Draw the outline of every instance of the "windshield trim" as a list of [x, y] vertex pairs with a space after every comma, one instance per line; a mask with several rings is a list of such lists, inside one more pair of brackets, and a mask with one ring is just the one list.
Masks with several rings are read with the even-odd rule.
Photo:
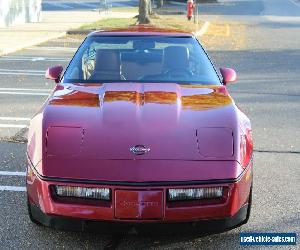
[[174, 81], [167, 80], [169, 81], [163, 80], [156, 81], [154, 80], [88, 80], [76, 79], [66, 80], [62, 79], [61, 83], [64, 84], [96, 84], [113, 83], [151, 83], [155, 84], [164, 83], [173, 83], [181, 85], [219, 85], [221, 84], [217, 83], [210, 81]]
[[[73, 55], [68, 65], [64, 71], [61, 78], [61, 83], [83, 83], [87, 84], [91, 83], [92, 84], [109, 83], [119, 83], [123, 82], [128, 83], [168, 83], [176, 83], [181, 85], [186, 84], [193, 85], [191, 84], [204, 85], [223, 85], [221, 76], [219, 74], [214, 64], [206, 51], [198, 39], [192, 34], [182, 34], [178, 33], [178, 35], [174, 34], [166, 35], [168, 34], [158, 34], [160, 33], [155, 34], [151, 33], [151, 34], [147, 33], [137, 34], [121, 34], [116, 32], [116, 34], [112, 34], [111, 32], [107, 32], [107, 34], [103, 35], [104, 31], [101, 35], [89, 35], [85, 38], [76, 51]], [[210, 81], [167, 81], [159, 80], [161, 81], [135, 80], [112, 80], [110, 81], [106, 80], [100, 81], [102, 80], [79, 80], [73, 79], [65, 80], [65, 76], [70, 66], [74, 61], [76, 56], [88, 40], [98, 38], [103, 37], [107, 38], [112, 37], [144, 37], [155, 38], [159, 37], [164, 38], [190, 38], [196, 41], [196, 42], [200, 47], [203, 52], [206, 56], [217, 77], [218, 82]]]

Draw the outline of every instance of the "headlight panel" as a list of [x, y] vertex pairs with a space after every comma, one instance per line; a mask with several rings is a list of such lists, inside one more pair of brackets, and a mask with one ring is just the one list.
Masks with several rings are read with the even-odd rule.
[[55, 194], [59, 197], [71, 197], [87, 199], [92, 199], [108, 201], [111, 200], [111, 190], [108, 188], [101, 188], [87, 187], [69, 186], [55, 185], [54, 188]]
[[168, 201], [184, 201], [192, 200], [213, 199], [217, 199], [222, 198], [223, 194], [223, 187], [204, 187], [202, 188], [196, 188], [168, 189], [168, 196], [167, 194]]

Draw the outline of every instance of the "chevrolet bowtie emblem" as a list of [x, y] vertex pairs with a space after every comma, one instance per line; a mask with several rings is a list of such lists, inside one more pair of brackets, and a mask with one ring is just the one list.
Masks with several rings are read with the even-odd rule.
[[145, 147], [147, 146], [141, 145], [137, 145], [132, 147], [131, 146], [130, 151], [133, 153], [137, 155], [142, 155], [148, 153], [150, 150], [150, 148]]

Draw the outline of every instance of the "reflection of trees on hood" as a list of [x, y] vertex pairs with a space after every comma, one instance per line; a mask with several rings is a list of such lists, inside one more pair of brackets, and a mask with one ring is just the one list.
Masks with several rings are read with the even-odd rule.
[[232, 103], [231, 98], [222, 94], [214, 92], [207, 95], [201, 95], [183, 96], [181, 99], [182, 103], [182, 107], [186, 109], [197, 110], [203, 110], [216, 108], [228, 105]]
[[[116, 102], [126, 102], [141, 106], [141, 105], [150, 104], [175, 105], [181, 105], [182, 109], [199, 110], [203, 110], [212, 109], [228, 105], [230, 105], [232, 102], [231, 98], [227, 95], [223, 93], [219, 93], [217, 89], [213, 89], [212, 93], [204, 94], [194, 94], [186, 95], [179, 97], [176, 92], [152, 91], [141, 93], [134, 91], [109, 91], [105, 92], [104, 98], [102, 101], [107, 103]], [[99, 95], [94, 93], [89, 93], [77, 91], [73, 91], [69, 93], [61, 96], [54, 97], [50, 102], [50, 104], [55, 105], [73, 105], [80, 106], [95, 107], [100, 106], [101, 101]]]
[[225, 95], [214, 90], [214, 91], [208, 94], [201, 94], [189, 95], [178, 97], [176, 92], [168, 92], [158, 91], [146, 92], [143, 94], [134, 91], [130, 92], [126, 91], [112, 91], [106, 92], [104, 100], [106, 102], [125, 101], [137, 104], [141, 106], [144, 98], [144, 104], [162, 104], [175, 105], [180, 100], [182, 108], [187, 109], [198, 110], [211, 109], [231, 104], [232, 102], [231, 98], [227, 95]]
[[68, 105], [73, 106], [92, 107], [98, 107], [99, 105], [99, 95], [97, 94], [88, 93], [75, 91], [73, 91], [69, 93], [61, 96], [56, 96], [51, 99], [50, 102], [51, 105]]

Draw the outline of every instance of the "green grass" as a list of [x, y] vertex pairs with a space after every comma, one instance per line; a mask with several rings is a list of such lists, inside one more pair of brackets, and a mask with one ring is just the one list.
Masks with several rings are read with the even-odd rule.
[[[187, 21], [185, 16], [181, 15], [173, 16], [154, 15], [151, 19], [151, 24], [157, 27], [161, 28], [174, 29], [178, 29], [189, 32], [193, 32], [198, 30], [201, 26], [202, 22], [199, 23], [199, 25], [195, 24], [191, 21]], [[108, 19], [103, 19], [93, 23], [81, 26], [78, 30], [103, 30], [121, 28], [127, 28], [128, 26], [136, 24], [137, 20], [136, 18], [106, 18]]]
[[137, 19], [135, 18], [109, 18], [107, 19], [103, 19], [93, 23], [81, 26], [78, 30], [93, 30], [110, 29], [121, 28], [125, 28], [136, 23]]

